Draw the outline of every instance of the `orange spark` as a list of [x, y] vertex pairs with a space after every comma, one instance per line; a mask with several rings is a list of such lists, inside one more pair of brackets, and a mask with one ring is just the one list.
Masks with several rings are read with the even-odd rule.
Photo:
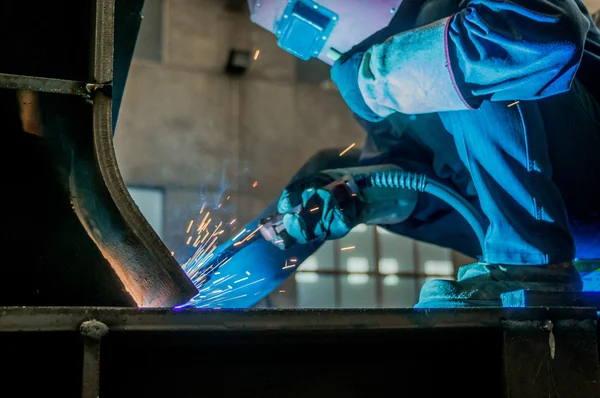
[[353, 143], [338, 155], [340, 156], [340, 157], [347, 153], [350, 150], [357, 144]]
[[210, 214], [210, 212], [207, 212], [202, 221], [201, 224], [205, 224], [204, 223]]
[[198, 236], [194, 242], [193, 246], [195, 247], [199, 247], [198, 246], [200, 242], [201, 235], [198, 235]]
[[209, 231], [207, 231], [205, 236], [204, 237], [201, 241], [201, 243], [205, 243], [203, 242], [208, 238], [209, 234]]
[[262, 223], [261, 225], [248, 235], [242, 242], [244, 242], [253, 238], [256, 233], [257, 232], [263, 227]]

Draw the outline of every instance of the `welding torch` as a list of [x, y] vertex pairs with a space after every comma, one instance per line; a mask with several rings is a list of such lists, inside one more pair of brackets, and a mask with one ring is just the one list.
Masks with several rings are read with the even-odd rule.
[[[281, 249], [285, 249], [290, 247], [294, 240], [287, 232], [284, 225], [284, 214], [276, 212], [260, 220], [261, 227], [260, 232], [263, 238]], [[351, 175], [347, 174], [335, 180], [323, 188], [331, 193], [337, 204], [342, 208], [350, 202], [364, 200], [359, 186]], [[290, 211], [293, 213], [299, 214], [301, 218], [310, 217], [314, 209], [308, 209], [298, 205]]]
[[[415, 208], [419, 193], [430, 194], [446, 202], [463, 216], [472, 228], [482, 247], [484, 241], [486, 220], [468, 201], [455, 191], [441, 183], [431, 179], [423, 174], [406, 171], [394, 165], [377, 165], [361, 167], [329, 170], [322, 172], [330, 176], [334, 180], [323, 188], [331, 192], [338, 205], [342, 208], [351, 202], [360, 205], [361, 213], [359, 222], [374, 225], [387, 225], [400, 223], [409, 218]], [[285, 251], [294, 246], [295, 239], [287, 233], [283, 220], [285, 215], [277, 211], [260, 219], [243, 238], [233, 239], [218, 248], [217, 252], [208, 265], [211, 271], [206, 273], [205, 282], [211, 279], [212, 274], [236, 254], [254, 243], [273, 245]], [[312, 210], [298, 206], [291, 210], [302, 217], [313, 217]]]
[[[426, 193], [439, 198], [447, 203], [462, 215], [471, 226], [482, 247], [484, 241], [487, 222], [479, 212], [463, 197], [452, 189], [422, 174], [406, 171], [394, 165], [377, 165], [370, 166], [324, 171], [325, 174], [339, 177], [323, 188], [331, 192], [340, 209], [349, 202], [354, 201], [359, 204], [361, 209], [360, 222], [373, 225], [397, 224], [407, 219], [414, 211], [419, 193]], [[293, 241], [292, 237], [287, 234], [283, 221], [284, 214], [275, 213], [262, 219], [260, 223], [260, 232], [264, 239], [283, 249], [288, 248]], [[303, 217], [309, 217], [311, 210], [297, 206], [292, 211]]]

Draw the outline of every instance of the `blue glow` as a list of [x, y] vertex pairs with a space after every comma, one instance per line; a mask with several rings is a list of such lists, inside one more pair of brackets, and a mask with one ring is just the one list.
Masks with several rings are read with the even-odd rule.
[[[285, 279], [291, 275], [302, 262], [320, 247], [320, 243], [305, 245], [299, 245], [289, 250], [283, 251], [266, 241], [258, 234], [259, 238], [234, 246], [234, 243], [243, 242], [245, 234], [238, 238], [234, 237], [216, 248], [210, 257], [201, 257], [182, 265], [189, 275], [195, 275], [192, 279], [198, 288], [200, 292], [187, 303], [179, 308], [192, 306], [196, 308], [215, 309], [239, 309], [250, 308], [278, 287]], [[261, 218], [273, 212], [276, 208], [276, 203], [272, 203], [261, 215], [244, 227], [248, 231], [255, 231]], [[294, 265], [290, 266], [289, 258], [296, 258]]]
[[[583, 284], [583, 289], [581, 289], [585, 292], [600, 292], [600, 259], [595, 260], [587, 259], [580, 259], [575, 260], [575, 264], [581, 276]], [[591, 258], [597, 258], [596, 256]]]
[[600, 292], [600, 268], [588, 273], [581, 273], [582, 278], [583, 282], [583, 291], [588, 292]]

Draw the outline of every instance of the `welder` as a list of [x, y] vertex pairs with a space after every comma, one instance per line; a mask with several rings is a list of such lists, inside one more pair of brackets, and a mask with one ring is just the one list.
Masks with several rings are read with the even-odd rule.
[[[249, 1], [252, 21], [275, 33], [282, 48], [304, 60], [316, 57], [331, 65], [331, 78], [354, 116], [368, 134], [359, 166], [398, 167], [426, 176], [455, 190], [485, 217], [485, 234], [481, 243], [467, 224], [449, 204], [431, 195], [419, 193], [409, 215], [395, 220], [369, 220], [360, 203], [342, 206], [330, 191], [323, 188], [337, 176], [322, 172], [292, 182], [279, 198], [278, 211], [284, 215], [285, 234], [297, 245], [342, 237], [359, 223], [378, 224], [398, 234], [450, 248], [478, 259], [477, 263], [460, 268], [456, 281], [433, 280], [423, 286], [417, 307], [500, 306], [500, 294], [514, 290], [581, 291], [581, 279], [574, 265], [574, 258], [600, 257], [600, 34], [582, 0], [351, 0]], [[293, 211], [299, 207], [320, 208], [319, 217]]]

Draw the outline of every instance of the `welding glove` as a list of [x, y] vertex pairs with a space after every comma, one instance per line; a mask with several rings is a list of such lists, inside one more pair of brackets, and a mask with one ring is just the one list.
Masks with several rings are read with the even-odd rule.
[[[402, 170], [398, 166], [382, 164], [370, 166], [324, 170], [308, 178], [299, 179], [291, 183], [283, 192], [278, 202], [278, 212], [283, 215], [283, 224], [286, 235], [284, 239], [280, 236], [272, 242], [282, 249], [289, 248], [287, 236], [294, 243], [306, 244], [310, 242], [341, 238], [357, 225], [363, 223], [373, 225], [389, 225], [399, 223], [409, 218], [416, 206], [419, 194], [414, 190], [389, 187], [384, 184], [380, 186], [363, 186], [359, 189], [355, 179], [364, 181], [368, 176], [385, 175]], [[328, 186], [335, 181], [334, 185]]]
[[363, 57], [364, 52], [357, 52], [343, 55], [340, 59], [335, 62], [330, 71], [331, 78], [338, 88], [342, 97], [352, 112], [361, 118], [370, 122], [379, 122], [384, 119], [371, 110], [364, 100], [358, 84], [359, 71]]
[[[290, 184], [283, 192], [278, 202], [278, 212], [284, 214], [283, 223], [287, 234], [295, 241], [290, 243], [297, 243], [304, 244], [315, 241], [323, 241], [329, 239], [337, 239], [343, 237], [354, 227], [360, 223], [360, 202], [354, 201], [345, 203], [343, 209], [329, 190], [323, 188], [335, 179], [326, 173], [318, 173], [310, 177], [301, 179]], [[300, 208], [304, 209], [300, 213], [296, 210]]]

